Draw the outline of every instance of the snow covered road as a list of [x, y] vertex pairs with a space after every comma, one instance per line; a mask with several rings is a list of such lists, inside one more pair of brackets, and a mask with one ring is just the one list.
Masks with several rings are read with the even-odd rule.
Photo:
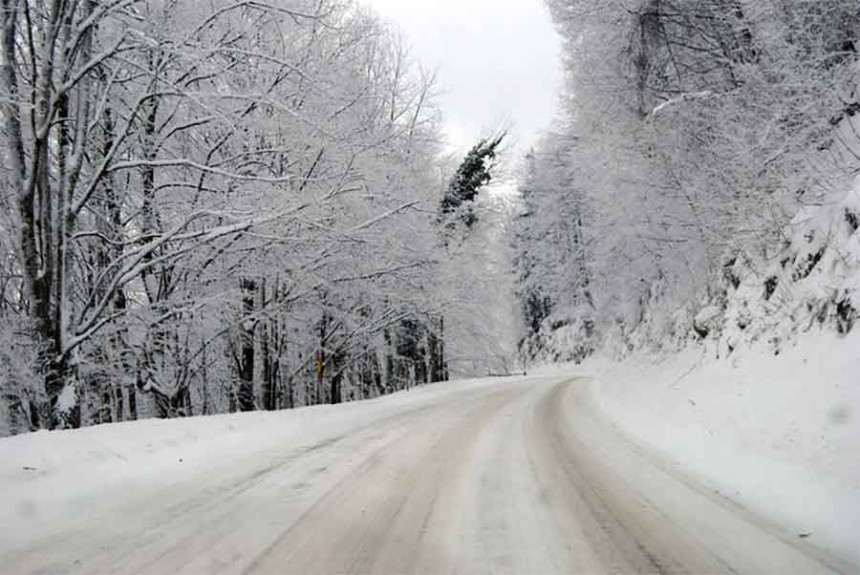
[[[244, 425], [250, 430], [231, 439], [212, 430], [188, 444], [177, 442], [151, 455], [111, 448], [116, 457], [89, 464], [23, 469], [27, 440], [51, 444], [50, 433], [0, 441], [0, 456], [18, 457], [17, 467], [0, 466], [0, 569], [4, 573], [595, 573], [607, 572], [762, 573], [846, 573], [856, 568], [755, 517], [727, 499], [700, 486], [623, 436], [596, 406], [585, 380], [555, 378], [523, 378], [441, 385], [371, 402], [277, 414], [253, 414], [212, 419], [234, 431]], [[149, 422], [122, 425], [130, 435], [147, 433]], [[89, 467], [103, 480], [72, 481], [71, 474], [84, 475]], [[111, 428], [104, 427], [78, 435], [93, 440]]]

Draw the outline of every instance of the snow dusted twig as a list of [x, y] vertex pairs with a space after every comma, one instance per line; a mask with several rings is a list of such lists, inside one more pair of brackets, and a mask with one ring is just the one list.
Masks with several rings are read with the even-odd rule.
[[685, 93], [675, 98], [670, 99], [660, 104], [653, 109], [648, 116], [650, 118], [656, 117], [660, 113], [672, 106], [694, 100], [698, 100], [705, 99], [720, 95], [721, 94], [716, 94], [710, 90], [705, 90], [705, 91]]

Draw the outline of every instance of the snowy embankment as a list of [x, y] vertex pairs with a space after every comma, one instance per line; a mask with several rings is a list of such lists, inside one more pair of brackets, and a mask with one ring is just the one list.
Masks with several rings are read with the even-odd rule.
[[[626, 434], [723, 495], [781, 525], [785, 530], [857, 563], [860, 556], [860, 269], [860, 176], [843, 193], [834, 195], [827, 203], [802, 210], [785, 231], [782, 247], [768, 258], [759, 253], [739, 252], [727, 260], [710, 300], [678, 310], [667, 310], [659, 297], [647, 302], [640, 323], [621, 340], [606, 345], [603, 354], [592, 358], [582, 367], [550, 367], [547, 371], [586, 372], [594, 376], [592, 388], [599, 404]], [[559, 330], [550, 344], [550, 350], [576, 349], [578, 334], [572, 330]], [[619, 349], [631, 356], [619, 363], [611, 359]]]
[[657, 360], [642, 355], [617, 363], [595, 359], [582, 367], [594, 377], [593, 390], [600, 405], [628, 436], [713, 490], [807, 540], [856, 563], [860, 546], [860, 329], [845, 337], [823, 332], [802, 334], [776, 357], [769, 349], [744, 348], [736, 351], [729, 360], [718, 360], [705, 348], [695, 348]]
[[268, 457], [272, 451], [287, 452], [311, 449], [320, 441], [345, 435], [386, 418], [450, 399], [455, 394], [467, 396], [485, 389], [492, 381], [477, 380], [469, 382], [454, 382], [422, 387], [372, 400], [333, 406], [317, 406], [285, 411], [206, 416], [169, 420], [154, 419], [97, 426], [76, 430], [53, 432], [43, 431], [0, 439], [0, 538], [6, 542], [25, 542], [53, 527], [64, 527], [71, 517], [92, 517], [119, 501], [127, 501], [131, 509], [135, 498], [148, 494], [154, 485], [181, 485], [189, 479], [204, 477], [219, 481], [232, 474], [242, 474], [243, 461], [251, 464]]

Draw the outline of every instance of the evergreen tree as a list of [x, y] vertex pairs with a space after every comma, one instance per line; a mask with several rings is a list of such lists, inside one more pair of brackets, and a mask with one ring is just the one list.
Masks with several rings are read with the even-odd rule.
[[495, 161], [499, 153], [499, 149], [507, 134], [504, 132], [495, 137], [489, 138], [483, 138], [470, 150], [460, 165], [448, 186], [442, 199], [440, 209], [443, 218], [451, 214], [459, 212], [459, 219], [470, 229], [477, 221], [473, 206], [474, 201], [481, 189], [488, 185], [492, 180]]

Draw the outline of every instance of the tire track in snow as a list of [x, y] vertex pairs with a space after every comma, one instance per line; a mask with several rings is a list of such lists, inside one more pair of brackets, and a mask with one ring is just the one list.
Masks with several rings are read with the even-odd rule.
[[497, 384], [429, 398], [418, 406], [356, 420], [356, 424], [284, 449], [267, 449], [227, 462], [204, 475], [171, 485], [169, 478], [130, 501], [117, 501], [113, 512], [71, 523], [62, 533], [32, 542], [26, 549], [0, 550], [0, 565], [9, 573], [209, 573], [218, 574], [301, 573], [557, 572], [724, 573], [815, 573], [850, 572], [852, 567], [831, 560], [806, 542], [801, 543], [695, 483], [616, 431], [589, 396], [587, 381], [553, 379], [499, 380]]

